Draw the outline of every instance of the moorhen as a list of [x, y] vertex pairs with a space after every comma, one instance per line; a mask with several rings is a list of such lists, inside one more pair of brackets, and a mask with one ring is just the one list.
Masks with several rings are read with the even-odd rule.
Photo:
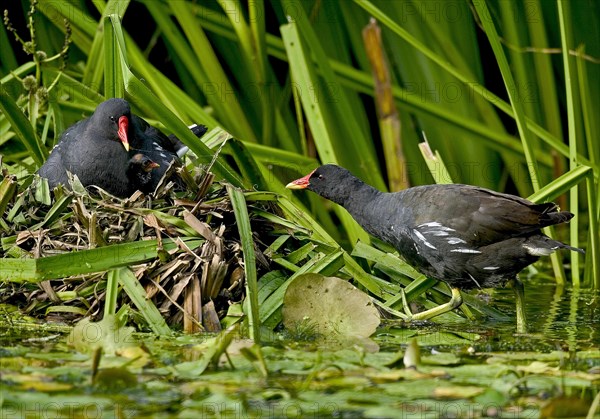
[[59, 184], [69, 185], [67, 171], [77, 176], [84, 186], [95, 185], [116, 196], [123, 197], [129, 192], [129, 182], [125, 173], [128, 164], [129, 138], [131, 114], [129, 104], [121, 99], [109, 99], [99, 105], [90, 117], [80, 121], [65, 130], [57, 144], [44, 164], [40, 167], [38, 174], [42, 177], [48, 179], [49, 186], [53, 188]]
[[543, 256], [549, 255], [558, 249], [581, 250], [552, 239], [542, 233], [541, 228], [569, 221], [573, 216], [571, 212], [560, 211], [555, 203], [536, 204], [519, 197], [473, 186], [457, 184], [417, 186], [395, 193], [384, 193], [366, 184], [345, 169], [335, 165], [324, 165], [305, 176], [288, 184], [289, 189], [308, 189], [344, 207], [367, 232], [394, 247], [407, 262], [425, 275], [446, 283], [453, 289], [450, 302], [423, 312], [411, 315], [411, 320], [425, 320], [459, 307], [463, 303], [459, 289], [486, 288], [497, 287], [516, 279], [517, 273]]
[[136, 153], [129, 161], [126, 173], [130, 183], [130, 190], [128, 195], [130, 195], [137, 190], [146, 193], [150, 193], [155, 190], [151, 187], [152, 171], [160, 167], [159, 165], [147, 156], [141, 153]]
[[[139, 189], [149, 194], [154, 191], [167, 170], [172, 163], [179, 163], [179, 159], [188, 151], [188, 147], [183, 144], [175, 135], [171, 134], [167, 136], [157, 129], [150, 125], [143, 119], [133, 115], [133, 123], [135, 127], [135, 134], [130, 140], [131, 150], [130, 154], [141, 151], [159, 166], [156, 169], [151, 171], [149, 182], [143, 187], [147, 190]], [[192, 125], [189, 128], [196, 137], [200, 138], [206, 133], [207, 127], [203, 125]]]
[[[127, 174], [131, 158], [141, 151], [151, 160], [157, 163], [158, 167], [151, 171], [148, 183], [142, 186], [147, 191], [153, 191], [172, 162], [187, 151], [187, 147], [174, 135], [167, 136], [150, 125], [144, 120], [131, 113], [129, 103], [123, 99], [115, 98], [102, 102], [90, 117], [78, 122], [67, 129], [61, 136], [60, 140], [38, 172], [40, 176], [48, 179], [49, 187], [54, 188], [57, 184], [69, 185], [67, 171], [75, 175], [85, 187], [95, 185], [118, 197], [128, 197], [132, 187]], [[206, 126], [194, 126], [190, 129], [198, 138], [206, 132]]]

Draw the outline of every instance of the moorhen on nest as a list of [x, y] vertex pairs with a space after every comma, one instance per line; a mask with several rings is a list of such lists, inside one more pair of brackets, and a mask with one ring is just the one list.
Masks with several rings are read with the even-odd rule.
[[152, 192], [155, 189], [151, 189], [152, 176], [152, 172], [161, 166], [156, 163], [147, 156], [137, 152], [129, 161], [126, 173], [129, 180], [131, 193], [135, 192], [135, 190], [140, 190], [141, 192], [148, 193]]
[[[155, 169], [150, 172], [150, 178], [147, 184], [144, 185], [144, 189], [137, 188], [143, 192], [150, 193], [154, 191], [171, 164], [175, 163], [179, 163], [179, 159], [188, 151], [188, 147], [183, 144], [175, 135], [171, 134], [167, 136], [157, 129], [151, 126], [143, 119], [133, 115], [133, 121], [136, 128], [136, 133], [143, 133], [134, 135], [130, 141], [132, 150], [136, 151], [140, 151], [158, 165]], [[189, 128], [196, 137], [200, 138], [206, 133], [207, 127], [203, 125], [192, 125]]]
[[[54, 188], [57, 184], [69, 185], [67, 171], [77, 176], [84, 187], [95, 185], [118, 197], [126, 197], [143, 186], [146, 192], [152, 192], [172, 162], [187, 151], [187, 147], [173, 135], [167, 136], [151, 126], [144, 120], [131, 113], [129, 102], [116, 98], [101, 103], [90, 117], [78, 122], [67, 129], [61, 136], [60, 140], [38, 172], [40, 176], [48, 179], [49, 187]], [[150, 177], [146, 185], [134, 185], [127, 174], [132, 156], [140, 151], [159, 166], [149, 172]], [[190, 129], [198, 138], [206, 132], [205, 126], [194, 126]]]
[[323, 165], [306, 176], [287, 184], [289, 189], [308, 189], [344, 207], [368, 233], [392, 245], [407, 262], [425, 275], [447, 283], [452, 288], [452, 297], [449, 303], [410, 316], [414, 320], [425, 320], [461, 306], [462, 299], [459, 289], [486, 288], [498, 287], [516, 278], [517, 273], [543, 256], [547, 256], [561, 248], [582, 252], [584, 251], [552, 239], [542, 233], [541, 228], [569, 221], [573, 216], [571, 212], [560, 211], [555, 203], [536, 204], [516, 196], [500, 193], [474, 186], [456, 184], [419, 186], [394, 193], [384, 193], [366, 184], [345, 169], [335, 165]]

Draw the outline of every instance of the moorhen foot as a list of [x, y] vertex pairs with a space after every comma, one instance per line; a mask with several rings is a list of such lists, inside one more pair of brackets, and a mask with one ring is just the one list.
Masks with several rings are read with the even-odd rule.
[[[49, 186], [53, 188], [59, 184], [69, 186], [67, 171], [77, 176], [84, 187], [95, 185], [118, 197], [128, 197], [132, 188], [131, 180], [127, 175], [130, 165], [130, 158], [141, 152], [159, 166], [149, 172], [150, 176], [148, 183], [133, 188], [152, 192], [172, 162], [187, 151], [187, 147], [174, 135], [167, 136], [148, 124], [145, 120], [132, 114], [128, 102], [122, 99], [114, 98], [101, 103], [90, 117], [78, 122], [67, 129], [63, 134], [47, 160], [38, 171], [39, 176], [48, 179]], [[206, 132], [206, 126], [193, 126], [192, 131], [198, 138]]]
[[306, 176], [287, 184], [289, 189], [308, 189], [344, 207], [367, 232], [393, 246], [408, 263], [425, 275], [446, 283], [452, 288], [452, 297], [449, 303], [411, 316], [412, 320], [425, 320], [459, 307], [463, 301], [459, 289], [495, 288], [517, 279], [517, 273], [543, 256], [547, 256], [559, 249], [583, 251], [552, 239], [541, 232], [541, 228], [569, 221], [573, 216], [571, 212], [560, 211], [555, 203], [536, 204], [519, 197], [473, 186], [456, 184], [418, 186], [394, 193], [384, 193], [366, 184], [345, 169], [335, 165], [323, 165]]

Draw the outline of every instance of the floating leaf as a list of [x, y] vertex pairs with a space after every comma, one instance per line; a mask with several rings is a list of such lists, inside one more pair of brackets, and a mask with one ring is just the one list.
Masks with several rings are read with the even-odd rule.
[[541, 418], [556, 418], [579, 417], [583, 417], [587, 415], [588, 418], [596, 417], [593, 412], [588, 412], [590, 408], [590, 403], [586, 400], [581, 398], [570, 396], [571, 397], [561, 396], [550, 400], [541, 408], [540, 415]]
[[135, 328], [118, 326], [115, 316], [109, 316], [98, 322], [93, 322], [86, 318], [77, 323], [68, 337], [67, 342], [81, 352], [93, 352], [96, 348], [101, 347], [106, 355], [114, 355], [122, 350], [135, 344], [135, 339], [132, 337]]
[[520, 371], [533, 374], [556, 373], [560, 371], [560, 367], [552, 367], [546, 362], [535, 361], [530, 364], [525, 366], [517, 366], [517, 371]]
[[304, 324], [314, 325], [315, 331], [323, 337], [337, 339], [350, 337], [357, 338], [366, 338], [373, 334], [380, 323], [380, 315], [370, 298], [364, 293], [346, 281], [336, 277], [326, 277], [320, 274], [308, 273], [299, 276], [292, 281], [287, 289], [284, 299], [283, 321], [286, 328], [293, 330]]
[[474, 397], [484, 393], [485, 389], [483, 387], [471, 386], [460, 386], [449, 386], [437, 387], [434, 391], [434, 396], [438, 398], [459, 399], [466, 399]]

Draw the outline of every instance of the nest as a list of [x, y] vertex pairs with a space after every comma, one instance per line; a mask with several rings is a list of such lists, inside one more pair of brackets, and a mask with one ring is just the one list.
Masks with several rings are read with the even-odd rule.
[[[54, 192], [54, 200], [42, 204], [39, 189], [29, 188], [15, 197], [6, 207], [0, 228], [1, 237], [14, 238], [14, 246], [0, 246], [0, 257], [42, 257], [121, 243], [155, 239], [158, 244], [158, 257], [148, 262], [130, 267], [146, 291], [147, 296], [156, 306], [171, 326], [180, 327], [187, 332], [220, 330], [220, 321], [227, 313], [230, 306], [242, 302], [245, 296], [245, 281], [243, 257], [235, 216], [224, 184], [213, 182], [214, 175], [195, 169], [193, 173], [184, 168], [178, 168], [178, 182], [166, 181], [174, 172], [167, 172], [153, 195], [147, 197], [138, 192], [126, 199], [118, 199], [101, 190], [87, 191], [75, 182], [71, 185], [73, 192], [59, 187]], [[75, 320], [83, 315], [95, 317], [100, 314], [104, 304], [106, 272], [89, 275], [82, 275], [42, 282], [39, 286], [31, 284], [17, 285], [0, 283], [0, 302], [9, 302], [30, 315], [59, 317], [60, 320]], [[263, 253], [267, 246], [262, 241], [273, 231], [268, 222], [255, 216], [250, 212], [259, 272], [269, 269], [269, 262]], [[167, 251], [163, 246], [163, 241], [168, 238], [175, 242], [177, 246]], [[274, 212], [275, 207], [266, 202], [259, 204], [262, 211]], [[183, 192], [175, 192], [176, 184], [186, 184]], [[120, 304], [128, 304], [128, 297], [122, 292]], [[70, 310], [55, 310], [57, 305], [73, 308]], [[194, 235], [197, 240], [183, 240]], [[65, 301], [65, 296], [73, 296]]]

